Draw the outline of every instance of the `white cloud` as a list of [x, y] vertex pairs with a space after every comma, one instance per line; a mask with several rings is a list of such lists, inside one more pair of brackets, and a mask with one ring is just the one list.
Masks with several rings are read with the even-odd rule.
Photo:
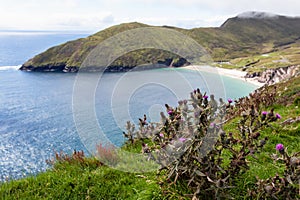
[[247, 11], [265, 11], [277, 14], [296, 16], [300, 16], [300, 1], [296, 0], [234, 0], [227, 0], [225, 1], [215, 0], [117, 0], [44, 0], [0, 0], [0, 11], [1, 15], [0, 22], [0, 29], [13, 29], [54, 30], [58, 29], [63, 30], [98, 30], [118, 23], [136, 21], [147, 23], [154, 25], [167, 25], [178, 26], [186, 28], [205, 26], [219, 26], [228, 18]]
[[97, 11], [90, 12], [89, 5], [86, 8], [82, 0], [60, 0], [44, 1], [30, 0], [24, 1], [14, 0], [15, 5], [13, 5], [12, 1], [7, 1], [2, 3], [0, 9], [1, 16], [0, 21], [0, 30], [6, 29], [49, 30], [89, 30], [100, 29], [108, 25], [114, 23], [114, 18], [111, 12], [101, 10]]
[[110, 24], [114, 23], [114, 18], [111, 13], [94, 13], [90, 14], [83, 14], [79, 15], [69, 14], [59, 14], [52, 18], [51, 19], [52, 24], [53, 22], [53, 26], [57, 25], [58, 27], [67, 29], [71, 29], [75, 30], [82, 29], [90, 30], [91, 29], [100, 28], [108, 24]]
[[239, 18], [276, 18], [279, 16], [277, 15], [272, 13], [260, 12], [256, 12], [252, 11], [250, 12], [246, 12], [242, 13], [237, 16]]
[[194, 18], [190, 17], [190, 18], [185, 17], [181, 18], [166, 18], [168, 17], [160, 18], [151, 17], [141, 18], [128, 18], [116, 19], [117, 24], [118, 23], [122, 23], [136, 21], [144, 23], [151, 25], [163, 26], [164, 25], [180, 27], [190, 29], [188, 28], [205, 27], [215, 27], [220, 26], [227, 18], [228, 20], [228, 16], [217, 16], [215, 17], [206, 19], [202, 17], [203, 18]]

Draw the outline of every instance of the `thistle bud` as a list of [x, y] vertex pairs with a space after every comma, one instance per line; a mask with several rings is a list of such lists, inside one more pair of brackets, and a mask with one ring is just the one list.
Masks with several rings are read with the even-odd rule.
[[276, 145], [276, 150], [279, 151], [280, 154], [284, 154], [284, 145], [279, 143], [279, 144]]

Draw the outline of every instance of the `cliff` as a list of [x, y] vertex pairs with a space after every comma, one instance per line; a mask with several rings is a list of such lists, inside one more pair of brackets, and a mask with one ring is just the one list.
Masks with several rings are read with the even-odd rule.
[[289, 79], [293, 77], [298, 76], [300, 75], [300, 71], [299, 66], [287, 66], [289, 67], [285, 67], [273, 69], [268, 69], [262, 72], [246, 73], [248, 74], [244, 77], [247, 78], [252, 78], [257, 80], [258, 82], [270, 85], [281, 82], [281, 81]]

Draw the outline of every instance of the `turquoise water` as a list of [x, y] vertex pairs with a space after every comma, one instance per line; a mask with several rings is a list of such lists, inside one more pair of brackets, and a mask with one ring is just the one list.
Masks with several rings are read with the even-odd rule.
[[[246, 95], [257, 87], [242, 81], [209, 73], [179, 69], [162, 69], [137, 72], [104, 74], [100, 78], [98, 74], [85, 74], [86, 80], [99, 79], [93, 100], [82, 97], [74, 96], [75, 84], [78, 74], [48, 73], [31, 73], [19, 71], [12, 65], [18, 65], [34, 55], [37, 50], [46, 49], [52, 44], [57, 44], [80, 36], [77, 35], [59, 36], [52, 37], [45, 35], [38, 35], [36, 41], [34, 34], [25, 40], [17, 40], [21, 49], [16, 47], [16, 41], [12, 35], [4, 39], [0, 37], [0, 42], [6, 42], [5, 47], [0, 47], [1, 65], [7, 67], [0, 67], [0, 139], [0, 181], [22, 177], [29, 174], [34, 174], [47, 168], [45, 160], [53, 157], [53, 151], [61, 151], [70, 152], [74, 149], [85, 150], [84, 144], [78, 134], [74, 120], [74, 98], [81, 98], [82, 103], [94, 101], [95, 113], [98, 125], [105, 134], [114, 144], [119, 146], [123, 144], [124, 140], [122, 133], [127, 120], [135, 121], [144, 114], [148, 115], [148, 121], [157, 121], [159, 117], [159, 112], [164, 110], [165, 103], [175, 106], [178, 99], [185, 99], [189, 97], [189, 92], [198, 87], [204, 92], [213, 93], [218, 97], [229, 98], [237, 98]], [[89, 82], [81, 82], [80, 85], [88, 90]], [[10, 48], [17, 52], [13, 55], [5, 53]], [[81, 124], [88, 123], [88, 118], [82, 118]], [[93, 141], [97, 143], [102, 141]]]

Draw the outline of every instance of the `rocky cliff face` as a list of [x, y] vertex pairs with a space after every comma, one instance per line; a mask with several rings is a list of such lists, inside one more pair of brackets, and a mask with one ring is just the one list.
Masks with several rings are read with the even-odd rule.
[[80, 68], [76, 66], [65, 66], [67, 65], [63, 63], [49, 64], [43, 65], [36, 67], [32, 65], [22, 65], [20, 69], [20, 70], [24, 71], [45, 72], [58, 72], [73, 73], [77, 73], [79, 70], [87, 72], [95, 72], [99, 71], [112, 72], [121, 72], [134, 71], [145, 70], [161, 68], [172, 67], [181, 67], [186, 66], [190, 64], [185, 58], [180, 58], [176, 60], [170, 59], [160, 60], [156, 63], [145, 65], [135, 66], [134, 64], [133, 66], [129, 65], [125, 66], [119, 65], [111, 65], [105, 68], [106, 67], [98, 67], [100, 66]]
[[277, 83], [295, 76], [299, 74], [300, 74], [300, 66], [298, 65], [292, 65], [294, 66], [289, 66], [281, 68], [273, 69], [268, 69], [265, 71], [261, 72], [247, 73], [245, 77], [246, 78], [252, 78], [257, 79], [260, 83], [264, 83], [269, 85]]
[[62, 63], [63, 64], [59, 64], [51, 65], [52, 64], [37, 66], [39, 67], [35, 67], [31, 65], [26, 66], [24, 65], [21, 66], [20, 70], [27, 71], [45, 72], [78, 72], [79, 68], [78, 67], [74, 67], [66, 66], [66, 65]]

